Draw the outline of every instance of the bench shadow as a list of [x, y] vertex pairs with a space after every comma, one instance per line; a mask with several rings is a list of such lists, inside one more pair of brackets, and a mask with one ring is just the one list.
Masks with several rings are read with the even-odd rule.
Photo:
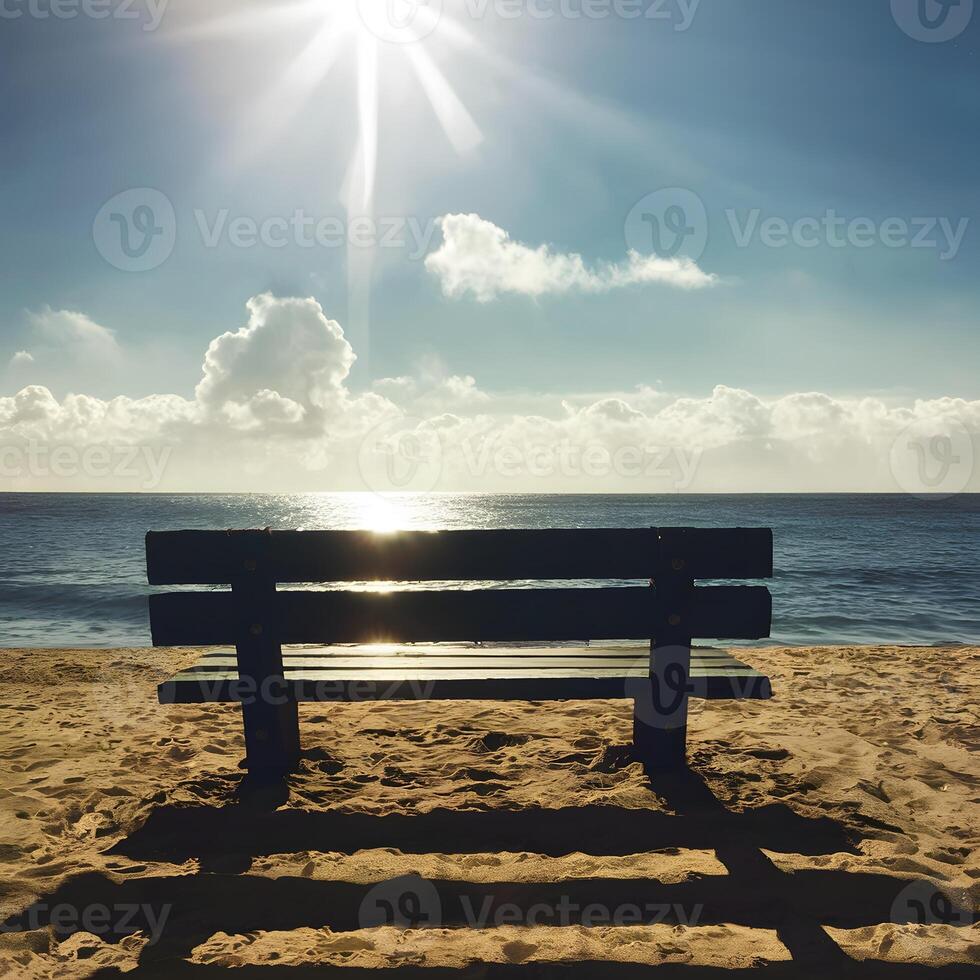
[[[204, 871], [222, 864], [231, 854], [245, 858], [307, 850], [353, 853], [360, 849], [394, 847], [405, 853], [476, 853], [500, 851], [528, 851], [554, 857], [580, 851], [601, 856], [617, 856], [667, 848], [715, 849], [719, 842], [718, 815], [724, 813], [726, 831], [755, 846], [779, 852], [815, 855], [842, 852], [857, 853], [854, 833], [829, 817], [803, 817], [784, 804], [770, 804], [743, 812], [728, 812], [715, 799], [716, 808], [692, 806], [693, 799], [675, 796], [680, 787], [672, 780], [670, 806], [686, 808], [670, 813], [597, 804], [579, 807], [460, 811], [440, 807], [424, 813], [379, 815], [354, 812], [277, 809], [283, 791], [266, 785], [261, 792], [241, 795], [236, 803], [222, 807], [174, 805], [156, 807], [142, 826], [112, 847], [109, 853], [133, 859], [181, 862], [197, 857]], [[664, 797], [667, 784], [655, 782], [654, 791]], [[703, 791], [713, 798], [702, 782]]]
[[[897, 896], [911, 881], [880, 874], [832, 870], [780, 871], [761, 850], [814, 855], [857, 851], [852, 831], [829, 818], [807, 818], [780, 803], [742, 812], [728, 810], [696, 773], [650, 774], [650, 786], [672, 812], [594, 806], [512, 811], [434, 811], [416, 815], [383, 815], [279, 809], [285, 787], [242, 787], [237, 802], [223, 807], [162, 806], [143, 825], [108, 851], [131, 859], [180, 862], [195, 856], [202, 863], [199, 874], [114, 879], [94, 871], [74, 877], [40, 902], [28, 923], [28, 910], [4, 924], [12, 930], [48, 925], [38, 908], [102, 906], [140, 908], [125, 932], [103, 934], [105, 941], [117, 941], [136, 928], [151, 934], [153, 925], [143, 912], [170, 909], [160, 940], [143, 948], [138, 969], [126, 976], [209, 977], [227, 968], [186, 962], [192, 950], [214, 934], [327, 927], [337, 933], [364, 928], [362, 909], [376, 886], [295, 876], [271, 878], [245, 874], [255, 856], [310, 850], [352, 852], [370, 848], [396, 848], [405, 853], [459, 853], [529, 851], [554, 856], [577, 852], [616, 856], [675, 847], [713, 849], [728, 872], [668, 884], [652, 879], [582, 879], [553, 882], [473, 882], [429, 879], [439, 914], [427, 925], [472, 929], [475, 914], [491, 924], [500, 906], [516, 906], [524, 914], [535, 908], [562, 909], [560, 921], [537, 915], [540, 925], [581, 924], [585, 906], [641, 909], [641, 921], [690, 924], [695, 911], [697, 925], [726, 923], [775, 931], [792, 956], [792, 961], [767, 965], [766, 975], [773, 978], [826, 977], [837, 973], [847, 977], [968, 976], [975, 967], [928, 967], [849, 959], [821, 927], [857, 928], [890, 921]], [[438, 980], [445, 975], [530, 980], [552, 978], [629, 980], [650, 973], [650, 965], [608, 962], [537, 962], [518, 964], [478, 964], [464, 970], [400, 965], [383, 969], [385, 980]], [[292, 967], [269, 965], [235, 968], [238, 978], [255, 976], [377, 978], [379, 970], [346, 966]], [[731, 977], [731, 970], [667, 964], [656, 968], [660, 976], [693, 978]], [[122, 976], [111, 969], [94, 976]]]

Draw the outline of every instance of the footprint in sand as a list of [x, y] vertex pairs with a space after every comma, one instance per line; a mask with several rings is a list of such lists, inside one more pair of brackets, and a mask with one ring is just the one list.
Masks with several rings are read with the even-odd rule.
[[769, 749], [763, 748], [751, 749], [744, 750], [746, 754], [757, 759], [773, 761], [779, 761], [787, 759], [790, 755], [789, 751], [784, 748]]
[[456, 780], [468, 779], [477, 782], [484, 782], [501, 779], [501, 774], [495, 771], [470, 767], [464, 767], [455, 770], [450, 776], [451, 779]]
[[400, 787], [407, 786], [422, 782], [423, 778], [420, 774], [409, 772], [393, 766], [385, 767], [384, 774], [379, 780], [382, 785], [392, 787]]
[[504, 943], [502, 951], [507, 960], [512, 963], [520, 963], [525, 961], [531, 957], [539, 948], [536, 944], [527, 943], [516, 940]]
[[481, 797], [490, 795], [496, 793], [506, 793], [510, 787], [501, 783], [491, 782], [482, 782], [480, 783], [470, 783], [455, 788], [450, 792], [457, 793], [472, 793]]
[[475, 751], [490, 752], [495, 752], [504, 747], [510, 747], [524, 745], [531, 737], [526, 735], [515, 735], [498, 732], [490, 732], [472, 741], [471, 746]]

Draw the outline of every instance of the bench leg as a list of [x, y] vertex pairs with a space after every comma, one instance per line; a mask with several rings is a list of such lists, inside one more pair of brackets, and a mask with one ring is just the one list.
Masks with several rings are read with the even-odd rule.
[[243, 722], [246, 747], [246, 765], [250, 774], [277, 777], [294, 770], [298, 763], [300, 751], [298, 708], [296, 701], [289, 697], [285, 677], [281, 647], [276, 628], [278, 611], [275, 579], [263, 573], [265, 536], [259, 533], [254, 555], [245, 562], [246, 574], [232, 581], [232, 598], [238, 625], [236, 652], [239, 676], [253, 682], [252, 696], [242, 701]]
[[299, 760], [300, 748], [298, 706], [294, 700], [279, 704], [270, 704], [257, 700], [242, 704], [242, 708], [246, 750], [246, 765], [251, 775], [280, 776], [295, 770]]
[[686, 743], [689, 696], [691, 691], [690, 675], [690, 647], [687, 641], [666, 646], [655, 646], [652, 651], [650, 678], [634, 701], [633, 737], [636, 754], [647, 770], [678, 769], [686, 768]]
[[633, 740], [635, 754], [646, 770], [670, 770], [686, 768], [686, 726], [671, 728], [648, 724], [644, 711], [638, 712], [634, 707]]
[[651, 641], [649, 678], [634, 701], [634, 747], [646, 770], [681, 769], [686, 768], [686, 743], [688, 704], [690, 694], [691, 628], [687, 621], [695, 584], [678, 547], [683, 543], [664, 533], [658, 533], [660, 551], [658, 561], [659, 567], [651, 582], [655, 599], [654, 637]]

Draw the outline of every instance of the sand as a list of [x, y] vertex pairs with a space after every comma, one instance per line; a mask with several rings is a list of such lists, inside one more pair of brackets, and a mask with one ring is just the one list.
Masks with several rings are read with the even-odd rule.
[[258, 789], [242, 783], [240, 720], [232, 706], [158, 706], [154, 685], [196, 657], [192, 650], [3, 650], [0, 676], [0, 976], [210, 976], [236, 966], [240, 976], [432, 977], [647, 977], [655, 964], [663, 976], [871, 977], [980, 976], [980, 765], [980, 649], [838, 647], [741, 651], [739, 657], [771, 674], [773, 701], [693, 704], [689, 778], [647, 777], [630, 756], [630, 702], [368, 704], [300, 707], [305, 759], [288, 786]]

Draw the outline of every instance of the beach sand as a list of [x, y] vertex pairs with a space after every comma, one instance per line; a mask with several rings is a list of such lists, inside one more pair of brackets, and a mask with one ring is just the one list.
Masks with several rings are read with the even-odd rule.
[[630, 702], [450, 702], [300, 706], [305, 759], [286, 789], [242, 786], [240, 718], [234, 706], [159, 706], [154, 686], [196, 655], [186, 650], [9, 650], [0, 665], [0, 976], [212, 976], [232, 966], [251, 976], [443, 977], [460, 968], [470, 977], [645, 978], [656, 963], [664, 976], [834, 977], [980, 976], [980, 765], [980, 648], [816, 647], [742, 650], [738, 656], [772, 676], [773, 701], [692, 703], [689, 778], [647, 777], [630, 756]]

